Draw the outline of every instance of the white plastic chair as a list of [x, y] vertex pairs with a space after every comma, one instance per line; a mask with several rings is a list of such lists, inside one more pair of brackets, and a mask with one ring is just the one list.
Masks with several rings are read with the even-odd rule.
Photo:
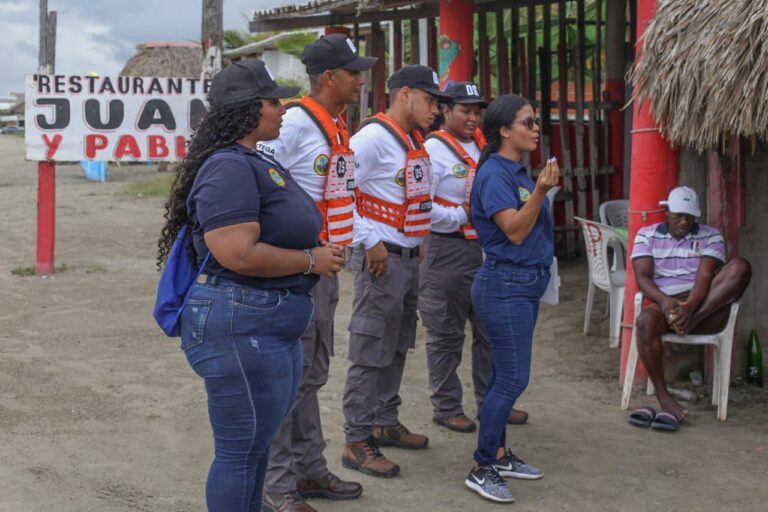
[[629, 201], [624, 199], [622, 200], [613, 200], [602, 203], [599, 208], [599, 217], [601, 223], [614, 227], [627, 227], [629, 222]]
[[589, 280], [583, 334], [588, 333], [596, 288], [609, 293], [609, 316], [610, 328], [609, 347], [615, 347], [619, 346], [621, 321], [623, 309], [626, 274], [625, 263], [617, 258], [613, 271], [609, 259], [609, 246], [617, 241], [626, 251], [624, 239], [610, 226], [578, 217], [574, 217], [581, 225], [588, 258]]
[[[713, 378], [712, 405], [717, 405], [717, 420], [726, 421], [730, 380], [732, 345], [740, 303], [737, 301], [731, 304], [729, 318], [725, 327], [720, 333], [712, 334], [691, 334], [682, 337], [675, 334], [667, 334], [662, 336], [662, 341], [666, 343], [676, 343], [692, 345], [710, 345], [714, 346], [713, 357]], [[638, 356], [636, 333], [636, 321], [642, 309], [643, 293], [639, 292], [635, 295], [634, 304], [633, 326], [623, 388], [621, 404], [622, 409], [628, 409], [636, 371]], [[647, 394], [654, 394], [655, 390], [649, 378], [647, 384]]]

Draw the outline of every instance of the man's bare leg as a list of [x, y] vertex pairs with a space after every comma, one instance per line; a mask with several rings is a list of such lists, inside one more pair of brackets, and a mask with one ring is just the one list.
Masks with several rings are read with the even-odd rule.
[[671, 413], [680, 420], [689, 412], [670, 396], [664, 377], [664, 349], [661, 335], [672, 332], [659, 304], [652, 304], [640, 313], [637, 320], [637, 346], [639, 355], [645, 367], [651, 381], [656, 389], [657, 398], [662, 409]]
[[709, 319], [715, 320], [712, 316], [720, 310], [725, 309], [729, 311], [726, 307], [741, 297], [751, 280], [751, 264], [743, 258], [736, 257], [727, 262], [714, 277], [706, 298], [694, 313], [688, 332], [719, 332], [724, 327], [729, 315], [725, 313], [725, 319], [717, 318], [717, 322], [705, 321]]

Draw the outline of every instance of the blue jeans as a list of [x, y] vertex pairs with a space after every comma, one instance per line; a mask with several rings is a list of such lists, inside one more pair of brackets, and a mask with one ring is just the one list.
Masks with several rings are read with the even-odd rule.
[[497, 448], [506, 446], [506, 424], [508, 416], [516, 401], [528, 385], [531, 362], [532, 338], [539, 308], [539, 300], [545, 291], [550, 277], [548, 267], [515, 265], [507, 261], [486, 260], [476, 275], [472, 287], [472, 302], [485, 329], [492, 351], [493, 372], [480, 415], [480, 424], [477, 449], [474, 453], [474, 459], [480, 466], [496, 463]]
[[193, 284], [188, 302], [181, 315], [181, 344], [191, 368], [204, 379], [208, 400], [208, 411], [213, 432], [215, 453], [206, 484], [206, 499], [209, 512], [252, 512], [261, 510], [262, 489], [266, 471], [270, 444], [295, 400], [302, 374], [302, 345], [299, 340], [310, 319], [313, 305], [308, 294], [295, 294], [286, 290], [267, 290], [243, 286], [228, 280], [209, 277], [208, 284]]

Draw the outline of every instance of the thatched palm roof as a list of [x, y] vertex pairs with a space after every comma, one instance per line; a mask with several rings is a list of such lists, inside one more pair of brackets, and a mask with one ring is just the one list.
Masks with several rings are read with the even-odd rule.
[[652, 115], [672, 144], [689, 146], [701, 151], [716, 145], [721, 135], [727, 134], [768, 139], [768, 3], [764, 0], [659, 0], [656, 15], [645, 28], [642, 43], [642, 58], [632, 77], [636, 87], [636, 100], [649, 102]]
[[128, 60], [120, 75], [125, 76], [179, 77], [184, 78], [193, 78], [201, 76], [203, 55], [200, 43], [190, 42], [148, 42], [137, 46], [137, 53]]

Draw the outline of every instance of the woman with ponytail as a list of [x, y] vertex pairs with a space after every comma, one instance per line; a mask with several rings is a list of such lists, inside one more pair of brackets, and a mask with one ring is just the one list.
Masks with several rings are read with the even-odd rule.
[[163, 266], [179, 230], [186, 225], [191, 237], [191, 252], [204, 267], [190, 290], [180, 319], [181, 347], [191, 367], [204, 380], [214, 440], [215, 457], [209, 471], [205, 494], [209, 512], [259, 512], [270, 444], [295, 399], [302, 373], [302, 345], [298, 342], [313, 312], [309, 291], [321, 275], [331, 276], [340, 270], [343, 260], [340, 248], [317, 245], [323, 221], [314, 202], [278, 163], [254, 149], [258, 141], [278, 138], [284, 108], [278, 99], [294, 96], [298, 88], [278, 86], [261, 60], [249, 59], [231, 65], [214, 78], [209, 95], [210, 109], [191, 139], [187, 157], [181, 162], [166, 207], [166, 223], [158, 244], [158, 265]]
[[532, 337], [538, 313], [539, 301], [549, 282], [549, 267], [553, 258], [552, 222], [545, 193], [559, 182], [559, 170], [556, 161], [547, 162], [535, 182], [529, 177], [522, 162], [523, 153], [536, 150], [539, 140], [538, 120], [532, 107], [526, 99], [515, 95], [502, 95], [493, 100], [485, 111], [483, 130], [487, 143], [478, 162], [479, 166], [471, 192], [471, 208], [472, 220], [486, 257], [473, 282], [472, 301], [488, 336], [492, 354], [493, 374], [480, 415], [478, 445], [474, 455], [475, 465], [465, 481], [466, 485], [485, 498], [499, 502], [515, 501], [503, 478], [539, 479], [543, 476], [541, 471], [525, 463], [507, 448], [505, 429], [508, 416], [517, 399], [527, 387], [530, 373]]

